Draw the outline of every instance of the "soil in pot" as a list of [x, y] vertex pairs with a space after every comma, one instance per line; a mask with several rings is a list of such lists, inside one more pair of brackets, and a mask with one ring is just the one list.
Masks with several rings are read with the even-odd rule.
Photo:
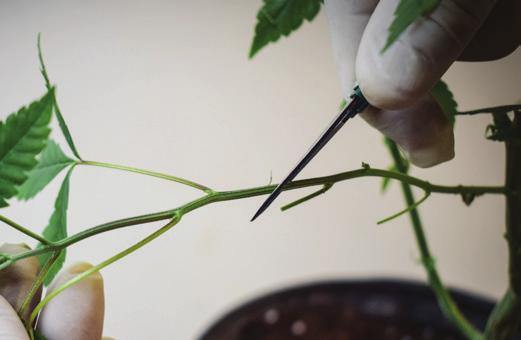
[[[465, 340], [442, 314], [431, 290], [427, 285], [412, 282], [380, 280], [370, 281], [352, 281], [314, 284], [285, 290], [256, 299], [232, 311], [220, 319], [199, 339], [201, 340], [374, 340]], [[482, 329], [493, 306], [492, 301], [458, 291], [451, 292], [464, 315], [477, 327]]]

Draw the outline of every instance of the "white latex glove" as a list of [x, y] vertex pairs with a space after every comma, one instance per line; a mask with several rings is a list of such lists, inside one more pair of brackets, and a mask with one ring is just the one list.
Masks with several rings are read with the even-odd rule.
[[[37, 327], [40, 333], [50, 340], [100, 340], [102, 335], [104, 312], [104, 300], [103, 281], [100, 274], [96, 273], [66, 290], [48, 303], [41, 313]], [[0, 271], [0, 340], [28, 340], [29, 338], [16, 312], [36, 277], [40, 267], [36, 258], [28, 258], [17, 262], [4, 270]], [[54, 280], [48, 290], [51, 291], [92, 266], [85, 263], [79, 263], [61, 272], [59, 276]], [[0, 252], [13, 254], [25, 251], [29, 248], [24, 245], [3, 244], [0, 248]], [[32, 304], [33, 308], [40, 299], [41, 292], [36, 295]]]
[[515, 50], [520, 44], [521, 0], [441, 0], [440, 6], [426, 17], [414, 22], [384, 54], [380, 53], [388, 36], [388, 29], [393, 19], [399, 0], [325, 0], [325, 6], [330, 25], [334, 52], [344, 96], [348, 98], [356, 80], [371, 105], [361, 116], [371, 124], [400, 145], [415, 166], [428, 167], [452, 159], [454, 155], [454, 138], [452, 129], [446, 116], [428, 92], [455, 60], [484, 61], [503, 57]]

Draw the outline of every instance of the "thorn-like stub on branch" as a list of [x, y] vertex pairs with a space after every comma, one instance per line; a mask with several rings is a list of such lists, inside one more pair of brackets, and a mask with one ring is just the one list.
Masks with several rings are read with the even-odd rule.
[[461, 194], [462, 199], [464, 203], [468, 206], [472, 205], [471, 204], [474, 200], [476, 196], [476, 194], [475, 193], [471, 193], [465, 192]]
[[363, 161], [361, 165], [363, 169], [367, 169], [366, 170], [371, 168], [369, 164], [364, 162]]

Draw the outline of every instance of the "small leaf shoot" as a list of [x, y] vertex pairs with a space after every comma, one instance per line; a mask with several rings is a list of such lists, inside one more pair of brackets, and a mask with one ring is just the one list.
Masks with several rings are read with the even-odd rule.
[[[67, 213], [69, 198], [69, 186], [71, 173], [74, 167], [71, 167], [65, 176], [54, 205], [54, 211], [47, 226], [43, 232], [43, 236], [48, 240], [54, 242], [58, 241], [67, 237]], [[44, 281], [44, 283], [47, 287], [62, 267], [66, 257], [66, 251], [64, 248], [57, 260], [49, 270]], [[47, 262], [52, 255], [51, 253], [46, 253], [39, 256], [38, 259], [42, 266]], [[40, 243], [39, 247], [43, 245]]]
[[[74, 142], [71, 135], [68, 127], [64, 119], [60, 109], [57, 102], [55, 93], [53, 91], [54, 111], [57, 119], [61, 130], [71, 150], [77, 159], [81, 160], [82, 159], [77, 150]], [[41, 46], [41, 37], [38, 33], [37, 44], [38, 54], [40, 66], [41, 73], [44, 79], [46, 88], [50, 90], [52, 86], [51, 85], [46, 68], [43, 58]]]

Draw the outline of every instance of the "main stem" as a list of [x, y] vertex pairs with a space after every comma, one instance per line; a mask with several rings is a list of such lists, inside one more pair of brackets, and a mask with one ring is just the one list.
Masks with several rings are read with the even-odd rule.
[[[478, 330], [471, 324], [466, 319], [462, 314], [448, 291], [443, 284], [436, 269], [435, 262], [432, 256], [428, 245], [419, 214], [418, 209], [410, 209], [409, 214], [420, 253], [421, 260], [427, 273], [429, 282], [437, 298], [439, 304], [446, 317], [469, 339], [474, 340], [483, 339]], [[394, 142], [390, 141], [387, 144], [395, 164], [398, 171], [404, 173], [408, 170], [397, 146]], [[416, 202], [410, 185], [405, 182], [401, 182], [402, 190], [407, 206], [413, 206]]]
[[521, 111], [515, 111], [512, 123], [512, 131], [514, 131], [514, 137], [505, 142], [506, 148], [506, 176], [505, 185], [513, 194], [506, 197], [506, 237], [509, 249], [509, 287], [504, 296], [496, 306], [488, 322], [485, 334], [486, 340], [509, 340], [518, 331], [521, 324]]

